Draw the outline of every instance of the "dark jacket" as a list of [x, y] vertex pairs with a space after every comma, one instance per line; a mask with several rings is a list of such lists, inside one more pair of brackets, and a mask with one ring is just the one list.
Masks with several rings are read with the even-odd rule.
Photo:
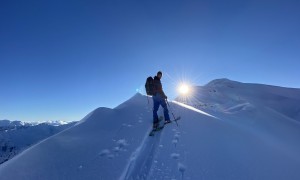
[[156, 76], [154, 78], [154, 94], [155, 96], [158, 92], [163, 98], [166, 98], [167, 97], [164, 92], [162, 86], [160, 79]]

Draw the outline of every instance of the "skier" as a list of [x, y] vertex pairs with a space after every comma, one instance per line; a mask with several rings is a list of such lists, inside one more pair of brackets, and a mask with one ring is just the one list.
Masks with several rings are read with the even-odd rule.
[[153, 100], [153, 129], [157, 129], [159, 126], [159, 121], [157, 113], [158, 110], [160, 105], [162, 106], [164, 110], [164, 114], [165, 124], [171, 122], [170, 120], [169, 113], [166, 102], [167, 98], [167, 97], [164, 92], [162, 86], [160, 79], [162, 78], [162, 73], [160, 70], [154, 78], [153, 84], [154, 88], [154, 93], [152, 98]]

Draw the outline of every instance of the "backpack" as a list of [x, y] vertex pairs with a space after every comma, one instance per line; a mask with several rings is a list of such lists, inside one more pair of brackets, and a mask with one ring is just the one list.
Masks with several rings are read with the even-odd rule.
[[147, 79], [145, 84], [146, 94], [149, 95], [153, 96], [154, 94], [154, 80], [150, 75]]

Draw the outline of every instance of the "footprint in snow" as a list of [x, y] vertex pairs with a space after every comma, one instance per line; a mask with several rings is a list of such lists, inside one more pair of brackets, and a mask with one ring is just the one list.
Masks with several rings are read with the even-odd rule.
[[179, 134], [175, 134], [174, 136], [174, 140], [175, 138], [178, 142], [179, 141], [180, 135]]
[[114, 155], [109, 151], [111, 150], [105, 149], [103, 150], [99, 153], [100, 158], [101, 157], [107, 157], [109, 159], [113, 159], [114, 157]]
[[126, 140], [125, 139], [121, 139], [117, 141], [116, 144], [117, 146], [113, 148], [113, 151], [117, 153], [121, 151], [126, 151], [125, 148], [125, 146], [129, 145], [128, 144]]
[[172, 141], [172, 142], [175, 146], [176, 148], [176, 146], [178, 142], [178, 141], [179, 140], [175, 139], [173, 140]]
[[181, 163], [178, 163], [178, 170], [181, 174], [182, 175], [182, 179], [183, 179], [184, 173], [186, 170], [187, 169], [185, 165]]
[[114, 147], [113, 150], [114, 152], [118, 153], [120, 150], [120, 148], [118, 147]]
[[107, 149], [102, 150], [99, 154], [99, 156], [104, 157], [102, 156], [106, 156], [110, 154], [110, 151]]
[[178, 143], [180, 136], [178, 132], [177, 131], [173, 138], [172, 142], [175, 146], [175, 148]]
[[173, 158], [175, 160], [179, 159], [180, 155], [181, 154], [175, 153], [173, 153], [170, 155], [172, 159]]
[[121, 139], [117, 141], [117, 143], [118, 147], [122, 148], [128, 145], [127, 141], [125, 139]]

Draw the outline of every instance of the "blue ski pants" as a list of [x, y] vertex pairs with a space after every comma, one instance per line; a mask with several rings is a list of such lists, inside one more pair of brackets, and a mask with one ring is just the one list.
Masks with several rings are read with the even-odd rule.
[[164, 111], [164, 115], [165, 121], [168, 120], [170, 120], [169, 113], [165, 99], [158, 93], [156, 95], [152, 97], [153, 101], [153, 124], [158, 123], [158, 117], [157, 112], [159, 108], [160, 104], [163, 107]]

